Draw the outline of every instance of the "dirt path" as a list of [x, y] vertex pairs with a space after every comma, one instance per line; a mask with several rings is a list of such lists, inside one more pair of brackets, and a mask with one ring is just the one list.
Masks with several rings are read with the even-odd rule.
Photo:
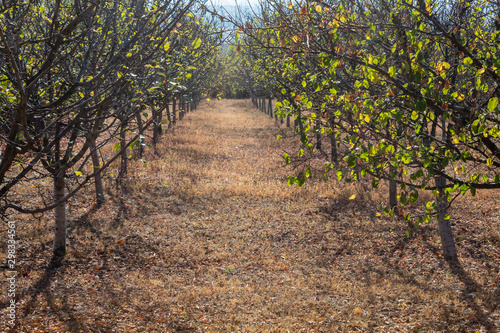
[[[106, 205], [99, 210], [75, 219], [70, 227], [68, 259], [59, 270], [44, 270], [50, 254], [50, 234], [39, 236], [24, 259], [30, 270], [21, 282], [25, 292], [20, 302], [22, 331], [33, 331], [34, 327], [58, 327], [52, 331], [175, 332], [254, 332], [421, 331], [493, 330], [499, 327], [499, 312], [492, 305], [498, 305], [498, 264], [491, 266], [490, 273], [482, 276], [475, 275], [473, 269], [484, 269], [485, 261], [480, 258], [464, 259], [465, 274], [452, 274], [439, 255], [435, 226], [425, 226], [416, 238], [407, 241], [402, 223], [378, 216], [376, 207], [381, 198], [377, 192], [361, 193], [352, 187], [312, 182], [301, 188], [286, 186], [286, 177], [291, 171], [283, 166], [282, 151], [287, 143], [275, 141], [279, 131], [272, 120], [255, 110], [246, 102], [221, 101], [208, 103], [187, 116], [174, 132], [163, 137], [156, 156], [149, 151], [147, 168], [139, 161], [131, 169], [135, 170], [122, 193], [111, 187]], [[498, 249], [484, 250], [486, 256], [495, 254]], [[359, 196], [354, 200], [348, 199], [354, 192]], [[468, 247], [461, 247], [463, 256]]]

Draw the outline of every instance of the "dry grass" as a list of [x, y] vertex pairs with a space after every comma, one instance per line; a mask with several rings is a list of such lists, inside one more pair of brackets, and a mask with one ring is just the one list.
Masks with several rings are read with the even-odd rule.
[[[435, 224], [424, 225], [410, 240], [405, 237], [405, 224], [397, 220], [377, 215], [379, 202], [385, 197], [383, 192], [365, 192], [350, 185], [312, 181], [302, 188], [288, 187], [285, 181], [291, 171], [283, 166], [281, 152], [295, 143], [294, 139], [276, 142], [277, 129], [272, 120], [243, 101], [223, 101], [206, 104], [186, 118], [173, 132], [164, 136], [156, 154], [148, 152], [148, 166], [134, 161], [130, 178], [119, 190], [109, 181], [106, 204], [100, 209], [90, 209], [92, 193], [81, 193], [71, 207], [69, 229], [69, 252], [61, 267], [50, 267], [52, 222], [49, 215], [34, 221], [23, 217], [19, 227], [22, 249], [20, 256], [18, 331], [24, 332], [263, 332], [497, 332], [500, 328], [500, 233], [498, 192], [479, 193], [478, 199], [461, 198], [451, 213], [461, 261], [461, 267], [451, 269], [441, 257]], [[6, 306], [5, 287], [1, 285], [2, 307]], [[358, 193], [356, 200], [347, 200], [353, 193]]]

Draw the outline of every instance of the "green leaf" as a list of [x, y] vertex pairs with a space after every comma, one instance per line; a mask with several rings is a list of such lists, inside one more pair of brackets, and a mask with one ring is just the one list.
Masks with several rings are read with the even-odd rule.
[[202, 40], [200, 38], [196, 38], [193, 42], [192, 45], [194, 49], [198, 49], [201, 45], [202, 44]]
[[116, 153], [121, 149], [121, 145], [122, 144], [119, 143], [115, 144], [114, 148], [114, 152]]
[[287, 165], [290, 164], [290, 158], [288, 154], [286, 153], [284, 153], [283, 158], [284, 158]]
[[494, 97], [495, 98], [491, 98], [488, 104], [488, 108], [490, 111], [494, 111], [496, 108], [498, 104], [498, 98]]
[[427, 108], [427, 104], [425, 100], [424, 99], [419, 99], [415, 105], [415, 110], [419, 112], [423, 112]]
[[416, 202], [419, 196], [418, 192], [416, 190], [414, 193], [413, 191], [410, 195], [410, 203], [412, 203], [412, 204]]
[[308, 178], [311, 176], [311, 171], [309, 167], [305, 172], [305, 177]]
[[296, 179], [296, 183], [298, 187], [302, 187], [305, 183], [305, 178], [301, 177], [297, 177]]
[[356, 156], [349, 156], [347, 163], [348, 161], [348, 167], [352, 169], [353, 168], [357, 165], [357, 160]]
[[394, 77], [394, 76], [396, 72], [395, 67], [393, 66], [391, 66], [388, 71], [389, 74], [391, 78]]

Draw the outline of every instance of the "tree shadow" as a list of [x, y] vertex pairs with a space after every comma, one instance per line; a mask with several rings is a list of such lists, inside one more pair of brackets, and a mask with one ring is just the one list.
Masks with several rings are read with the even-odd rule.
[[[478, 324], [484, 326], [487, 331], [493, 333], [498, 332], [498, 328], [495, 323], [491, 320], [490, 316], [498, 307], [500, 303], [500, 295], [498, 291], [493, 294], [477, 283], [475, 279], [465, 270], [460, 261], [454, 262], [447, 261], [437, 255], [441, 252], [441, 249], [433, 245], [429, 241], [425, 240], [426, 246], [436, 255], [436, 259], [445, 267], [448, 266], [451, 274], [464, 284], [465, 289], [461, 291], [461, 298], [474, 313], [472, 313]], [[480, 300], [481, 302], [487, 310], [483, 309], [477, 300]]]
[[[481, 324], [486, 328], [488, 332], [498, 332], [498, 328], [489, 316], [498, 308], [500, 301], [500, 296], [497, 292], [492, 294], [479, 285], [463, 267], [459, 261], [457, 262], [447, 262], [449, 266], [451, 273], [457, 277], [465, 286], [465, 288], [462, 292], [462, 299], [466, 302], [470, 309], [474, 311], [474, 315]], [[478, 303], [476, 298], [480, 299], [487, 309], [486, 312]]]

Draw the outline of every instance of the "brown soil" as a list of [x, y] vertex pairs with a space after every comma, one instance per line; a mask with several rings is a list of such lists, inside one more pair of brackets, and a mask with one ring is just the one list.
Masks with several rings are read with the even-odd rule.
[[[498, 192], [480, 192], [476, 198], [464, 197], [455, 202], [451, 214], [460, 260], [460, 266], [451, 267], [442, 259], [436, 222], [424, 225], [408, 239], [405, 225], [400, 219], [380, 215], [379, 205], [385, 198], [384, 188], [374, 191], [330, 181], [311, 180], [302, 188], [286, 186], [286, 176], [294, 172], [283, 164], [282, 152], [295, 144], [297, 139], [243, 101], [208, 102], [189, 115], [172, 131], [164, 135], [156, 155], [150, 148], [145, 158], [147, 165], [139, 161], [132, 162], [129, 179], [119, 188], [108, 170], [107, 201], [101, 208], [94, 208], [90, 187], [71, 202], [69, 209], [68, 253], [62, 263], [51, 265], [52, 217], [18, 216], [18, 287], [17, 332], [500, 332], [500, 200]], [[7, 283], [0, 285], [0, 306], [3, 312], [0, 331], [6, 331]], [[2, 260], [6, 259], [6, 242], [2, 240]], [[283, 140], [275, 140], [279, 133], [289, 135]], [[9, 273], [0, 270], [5, 280]]]

